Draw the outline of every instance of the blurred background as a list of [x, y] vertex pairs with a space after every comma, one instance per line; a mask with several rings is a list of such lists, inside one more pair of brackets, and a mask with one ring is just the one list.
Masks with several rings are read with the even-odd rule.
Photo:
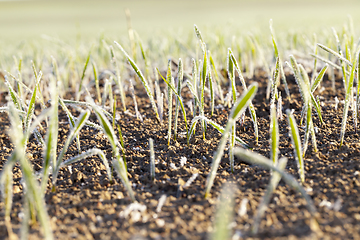
[[347, 20], [348, 16], [352, 17], [355, 24], [360, 22], [360, 1], [352, 0], [311, 0], [294, 1], [288, 0], [244, 0], [240, 1], [230, 0], [217, 1], [213, 0], [152, 0], [122, 0], [118, 1], [110, 0], [96, 1], [92, 0], [62, 1], [0, 1], [0, 41], [11, 42], [50, 37], [58, 38], [68, 41], [98, 37], [102, 35], [120, 37], [127, 34], [127, 24], [125, 10], [129, 9], [131, 13], [131, 24], [143, 39], [170, 33], [180, 35], [193, 31], [193, 25], [197, 24], [202, 31], [209, 34], [213, 31], [244, 33], [251, 31], [268, 31], [269, 19], [273, 19], [274, 27], [279, 34], [283, 31], [307, 31], [318, 32], [325, 28], [335, 27], [340, 29]]

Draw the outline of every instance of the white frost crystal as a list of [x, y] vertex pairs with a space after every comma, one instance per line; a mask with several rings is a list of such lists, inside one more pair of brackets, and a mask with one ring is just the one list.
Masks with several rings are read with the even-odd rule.
[[186, 163], [187, 162], [187, 158], [185, 157], [181, 157], [180, 160], [180, 164], [182, 168]]
[[124, 211], [120, 212], [119, 216], [122, 218], [128, 218], [130, 215], [131, 220], [134, 222], [139, 222], [141, 219], [142, 213], [146, 211], [147, 207], [144, 205], [137, 202], [133, 202], [135, 203], [131, 203]]

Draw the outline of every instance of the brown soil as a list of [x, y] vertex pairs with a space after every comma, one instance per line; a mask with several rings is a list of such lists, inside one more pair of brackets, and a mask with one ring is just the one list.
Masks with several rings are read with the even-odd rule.
[[[360, 149], [359, 134], [354, 131], [352, 118], [349, 114], [344, 146], [339, 150], [340, 129], [343, 104], [339, 103], [339, 108], [335, 110], [333, 101], [335, 96], [343, 100], [343, 89], [341, 80], [336, 81], [336, 92], [332, 92], [330, 83], [325, 76], [323, 84], [325, 90], [316, 94], [321, 96], [323, 118], [326, 124], [322, 127], [316, 119], [318, 152], [313, 154], [310, 143], [305, 160], [306, 178], [304, 186], [313, 200], [319, 213], [320, 230], [315, 232], [309, 228], [310, 214], [307, 209], [305, 200], [282, 181], [276, 190], [260, 226], [260, 233], [251, 237], [249, 230], [259, 203], [265, 191], [270, 178], [270, 172], [259, 167], [248, 165], [236, 158], [235, 173], [230, 174], [228, 155], [225, 151], [209, 200], [203, 200], [203, 192], [214, 154], [221, 135], [209, 125], [205, 141], [199, 128], [188, 147], [185, 136], [179, 135], [178, 141], [171, 141], [171, 145], [167, 146], [167, 112], [162, 126], [156, 120], [147, 97], [141, 86], [136, 87], [139, 110], [145, 119], [143, 123], [131, 116], [121, 113], [120, 123], [124, 137], [129, 176], [138, 202], [142, 207], [128, 212], [131, 202], [124, 187], [115, 173], [116, 182], [110, 185], [104, 165], [96, 156], [71, 165], [71, 168], [62, 168], [57, 181], [57, 193], [52, 193], [49, 189], [46, 195], [46, 202], [54, 234], [57, 239], [206, 239], [212, 231], [217, 201], [222, 185], [226, 182], [236, 183], [234, 224], [231, 224], [233, 239], [360, 239]], [[255, 137], [251, 120], [247, 113], [243, 127], [237, 127], [237, 135], [254, 147], [254, 151], [269, 158], [269, 104], [265, 98], [266, 86], [266, 78], [261, 76], [254, 79], [247, 79], [248, 85], [253, 81], [259, 82], [259, 90], [253, 102], [256, 108], [259, 125], [259, 145], [254, 144]], [[18, 165], [14, 169], [14, 202], [11, 217], [13, 232], [20, 234], [23, 192], [21, 182], [21, 172]], [[279, 123], [280, 131], [280, 155], [289, 158], [286, 170], [298, 179], [298, 173], [288, 132], [286, 115]], [[84, 128], [80, 134], [82, 150], [97, 147], [104, 150], [110, 159], [111, 148], [106, 139], [96, 130]], [[9, 125], [7, 114], [0, 113], [0, 170], [13, 150], [7, 132]], [[288, 82], [291, 93], [291, 102], [283, 95], [283, 109], [295, 109], [295, 114], [298, 120], [302, 102], [293, 78], [289, 75]], [[36, 172], [42, 169], [42, 149], [32, 137], [28, 145], [28, 155]], [[154, 139], [156, 162], [156, 178], [154, 182], [150, 181], [149, 152], [148, 141], [150, 137]], [[66, 138], [69, 127], [66, 115], [60, 111], [59, 150]], [[227, 108], [217, 108], [213, 117], [207, 116], [225, 127], [229, 111]], [[0, 202], [0, 239], [6, 239], [8, 235], [4, 222], [3, 202]], [[31, 224], [30, 239], [43, 238], [39, 224]], [[191, 185], [184, 189], [179, 189], [179, 183], [188, 180], [195, 173], [199, 174]], [[163, 195], [167, 197], [161, 211], [157, 211], [159, 200]], [[132, 98], [127, 96], [129, 112], [134, 113]], [[67, 154], [66, 158], [78, 153], [73, 144]], [[246, 214], [239, 214], [241, 202], [246, 204]], [[178, 131], [185, 132], [184, 120], [179, 118], [180, 125]], [[183, 156], [188, 160], [182, 168], [180, 160]], [[185, 86], [183, 94], [188, 97], [188, 90]], [[188, 120], [193, 119], [188, 108]], [[206, 114], [211, 111], [207, 107]], [[300, 126], [302, 137], [304, 132]], [[280, 90], [285, 93], [281, 85]]]

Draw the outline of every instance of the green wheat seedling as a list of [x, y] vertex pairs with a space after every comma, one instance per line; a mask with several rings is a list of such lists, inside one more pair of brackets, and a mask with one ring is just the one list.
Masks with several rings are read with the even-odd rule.
[[316, 139], [312, 115], [312, 107], [314, 106], [319, 117], [320, 122], [323, 124], [323, 121], [320, 107], [313, 94], [313, 93], [319, 85], [322, 79], [327, 68], [327, 65], [322, 69], [317, 77], [314, 82], [312, 86], [310, 86], [310, 81], [306, 71], [302, 65], [297, 64], [295, 59], [291, 54], [290, 58], [291, 64], [291, 69], [293, 70], [297, 84], [298, 84], [299, 88], [304, 104], [302, 112], [301, 117], [306, 114], [306, 128], [304, 140], [304, 145], [303, 154], [305, 155], [307, 149], [308, 141], [311, 132], [312, 143], [313, 149], [316, 153], [317, 149]]
[[[229, 62], [232, 62], [233, 67], [234, 67], [238, 74], [239, 78], [245, 92], [247, 89], [247, 88], [244, 77], [243, 76], [241, 70], [237, 61], [230, 48], [229, 51]], [[259, 135], [258, 129], [258, 125], [257, 121], [256, 112], [254, 106], [250, 100], [250, 102], [248, 107], [249, 109], [250, 115], [252, 120], [255, 133], [256, 143], [257, 145], [258, 141]], [[236, 90], [233, 90], [233, 96], [235, 91]], [[235, 79], [234, 80], [235, 82]]]
[[[360, 55], [359, 50], [356, 55], [357, 57], [354, 58], [351, 69], [351, 73], [350, 77], [347, 82], [346, 91], [345, 101], [343, 113], [343, 117], [341, 126], [340, 141], [340, 148], [343, 144], [346, 127], [347, 120], [349, 107], [352, 96], [353, 86], [353, 84], [355, 76], [355, 71], [358, 66], [358, 70], [359, 68], [359, 62], [357, 66], [356, 65], [357, 61], [360, 62]], [[359, 70], [357, 74], [359, 75]]]
[[[58, 142], [58, 127], [59, 123], [58, 114], [58, 96], [57, 87], [54, 79], [52, 77], [52, 81], [50, 82], [51, 110], [50, 108], [51, 115], [49, 121], [49, 123], [45, 140], [45, 146], [43, 154], [43, 171], [42, 176], [41, 193], [44, 194], [45, 192], [48, 181], [48, 177], [52, 168], [53, 176], [55, 173], [56, 165], [57, 140]], [[55, 180], [53, 177], [53, 184]], [[55, 187], [52, 189], [55, 190]]]
[[[195, 33], [200, 43], [200, 47], [201, 47], [203, 53], [203, 57], [202, 66], [200, 72], [200, 74], [198, 75], [193, 74], [193, 78], [194, 86], [196, 86], [198, 82], [199, 83], [199, 93], [197, 94], [198, 98], [201, 101], [196, 101], [194, 102], [198, 103], [199, 110], [200, 116], [204, 116], [205, 112], [204, 110], [205, 106], [205, 92], [206, 80], [208, 77], [210, 91], [211, 105], [211, 115], [212, 115], [214, 107], [214, 93], [211, 73], [209, 63], [210, 65], [209, 56], [210, 55], [207, 50], [206, 45], [203, 39], [200, 31], [196, 25], [194, 25], [194, 27]], [[206, 132], [206, 121], [202, 120], [201, 124], [203, 131], [203, 137], [205, 140]], [[197, 76], [199, 77], [199, 81], [198, 81], [197, 81]], [[196, 89], [194, 89], [196, 93], [197, 93]]]
[[[37, 217], [42, 227], [45, 239], [53, 239], [53, 236], [50, 224], [50, 220], [46, 210], [46, 206], [43, 194], [39, 194], [41, 189], [33, 173], [33, 170], [28, 159], [26, 158], [25, 154], [26, 144], [28, 136], [26, 136], [23, 132], [21, 121], [14, 106], [11, 102], [9, 105], [9, 116], [11, 124], [11, 132], [10, 136], [15, 148], [10, 161], [13, 163], [17, 160], [19, 162], [23, 177], [24, 181], [25, 195], [24, 202], [30, 202], [37, 214]], [[30, 213], [29, 211], [25, 211], [25, 215]], [[21, 236], [26, 240], [27, 236]]]
[[158, 72], [156, 68], [154, 68], [155, 84], [155, 90], [157, 102], [158, 110], [159, 111], [160, 123], [162, 122], [163, 118], [163, 94], [160, 89], [159, 82], [159, 76]]
[[224, 151], [225, 147], [227, 141], [230, 136], [232, 128], [236, 121], [246, 109], [249, 104], [254, 97], [257, 91], [258, 87], [257, 83], [253, 83], [247, 90], [245, 90], [240, 98], [234, 105], [231, 111], [225, 128], [219, 144], [217, 149], [214, 155], [212, 164], [210, 172], [207, 178], [204, 197], [206, 198], [209, 196], [210, 190], [213, 184], [215, 177], [217, 171]]
[[90, 97], [86, 97], [87, 102], [90, 103], [90, 104], [92, 108], [95, 112], [99, 122], [103, 129], [104, 134], [106, 135], [111, 145], [114, 157], [112, 162], [115, 169], [119, 175], [120, 178], [123, 184], [127, 190], [130, 197], [132, 201], [135, 201], [135, 197], [131, 187], [131, 185], [128, 179], [126, 166], [124, 161], [120, 155], [118, 146], [118, 141], [113, 128], [101, 109], [96, 105]]
[[[283, 67], [281, 59], [279, 55], [278, 47], [277, 46], [275, 34], [272, 23], [272, 18], [269, 23], [270, 27], [270, 30], [273, 44], [275, 56], [276, 59], [279, 59], [279, 67], [280, 75], [284, 85], [286, 94], [287, 94], [289, 101], [290, 99], [290, 92], [287, 83], [286, 78]], [[276, 79], [273, 80], [276, 81]]]
[[[43, 167], [41, 190], [43, 195], [45, 192], [50, 171], [52, 172], [52, 191], [55, 191], [56, 181], [60, 168], [62, 167], [81, 160], [93, 155], [98, 155], [103, 162], [107, 171], [110, 182], [112, 177], [108, 162], [104, 153], [100, 150], [94, 148], [80, 154], [80, 147], [78, 144], [79, 154], [63, 162], [63, 159], [73, 139], [78, 137], [80, 130], [87, 124], [90, 113], [88, 110], [84, 112], [76, 119], [73, 117], [62, 99], [58, 98], [56, 85], [54, 79], [50, 83], [50, 88], [52, 100], [52, 105], [49, 111], [51, 116], [49, 122], [46, 138], [44, 142]], [[56, 156], [58, 129], [58, 102], [68, 114], [71, 130], [58, 157]]]
[[[232, 102], [235, 103], [237, 99], [236, 98], [237, 94], [236, 93], [236, 89], [235, 74], [235, 70], [234, 63], [232, 59], [230, 53], [231, 55], [231, 49], [228, 49], [227, 66], [227, 71], [230, 83], [232, 96]], [[244, 88], [246, 88], [245, 86]]]
[[143, 121], [143, 119], [138, 109], [138, 106], [135, 93], [133, 84], [131, 78], [129, 81], [129, 89], [131, 93], [133, 99], [135, 112], [137, 119], [141, 121], [142, 123]]
[[235, 185], [226, 183], [222, 188], [220, 195], [219, 201], [217, 205], [217, 210], [215, 215], [215, 219], [213, 228], [214, 230], [210, 238], [212, 240], [216, 240], [220, 239], [224, 240], [231, 239], [231, 232], [228, 226], [232, 223], [234, 216], [234, 211], [235, 199], [234, 201], [235, 196], [234, 191]]
[[278, 160], [279, 144], [279, 132], [278, 121], [277, 116], [276, 109], [275, 105], [271, 105], [270, 110], [270, 149], [271, 147], [270, 154], [270, 158], [275, 166], [276, 165], [277, 165]]
[[115, 125], [117, 126], [118, 134], [119, 132], [119, 137], [121, 148], [120, 148], [122, 152], [123, 156], [123, 159], [125, 164], [125, 168], [127, 168], [126, 159], [125, 152], [125, 148], [124, 141], [121, 128], [119, 124]]
[[[253, 234], [257, 234], [260, 224], [261, 219], [264, 215], [266, 210], [267, 209], [271, 199], [271, 197], [281, 179], [281, 175], [277, 172], [273, 172], [269, 184], [265, 193], [265, 194], [261, 200], [260, 204], [259, 204], [256, 216], [254, 218], [254, 222], [251, 228], [252, 235]], [[287, 158], [281, 158], [278, 163], [277, 163], [273, 166], [276, 166], [280, 171], [284, 172], [287, 162]]]
[[22, 59], [20, 58], [18, 62], [17, 59], [14, 55], [14, 62], [16, 66], [17, 64], [17, 77], [18, 75], [17, 79], [18, 79], [17, 83], [18, 93], [20, 98], [23, 98], [24, 94], [23, 95], [22, 83], [23, 85], [22, 72], [21, 74], [22, 68]]
[[271, 82], [271, 89], [270, 93], [271, 93], [270, 103], [270, 107], [274, 105], [275, 105], [275, 101], [278, 96], [278, 89], [277, 91], [278, 80], [280, 69], [280, 59], [278, 58], [277, 57], [275, 67], [273, 75], [273, 77], [270, 82]]
[[91, 49], [90, 49], [84, 65], [82, 73], [80, 80], [80, 82], [77, 95], [76, 99], [79, 100], [83, 89], [82, 90], [83, 84], [83, 83], [85, 76], [89, 61], [90, 61], [91, 53]]
[[[188, 125], [186, 115], [186, 113], [181, 96], [179, 95], [177, 90], [176, 90], [174, 85], [172, 84], [174, 83], [169, 82], [169, 80], [168, 78], [166, 79], [162, 76], [159, 70], [157, 69], [158, 74], [160, 75], [163, 80], [167, 85], [169, 89], [168, 91], [170, 91], [171, 90], [176, 97], [179, 102], [183, 115], [183, 118], [185, 123], [187, 135], [188, 138], [189, 133], [188, 129]], [[168, 66], [168, 73], [169, 71], [169, 64]], [[168, 145], [170, 140], [168, 138]]]
[[16, 109], [20, 111], [24, 111], [24, 104], [21, 99], [11, 85], [7, 78], [7, 76], [5, 76], [5, 84], [7, 85], [10, 97], [11, 97], [12, 102], [16, 108]]
[[[218, 95], [220, 98], [220, 103], [223, 104], [224, 104], [224, 98], [223, 91], [221, 87], [221, 81], [220, 76], [222, 75], [219, 75], [215, 66], [215, 63], [213, 59], [212, 55], [210, 51], [208, 51], [209, 55], [209, 59], [211, 68], [214, 74], [216, 84], [217, 88]], [[212, 112], [213, 114], [213, 110], [212, 108]]]
[[173, 94], [170, 86], [174, 86], [174, 80], [172, 76], [171, 69], [171, 60], [169, 60], [168, 63], [168, 65], [166, 79], [169, 84], [168, 85], [167, 93], [168, 93], [168, 132], [167, 136], [168, 140], [168, 147], [170, 144], [171, 138], [172, 114], [173, 98]]
[[14, 156], [13, 154], [8, 160], [4, 166], [0, 174], [0, 190], [4, 204], [4, 210], [5, 214], [4, 215], [5, 225], [7, 229], [9, 237], [9, 239], [14, 238], [12, 228], [10, 215], [13, 202], [13, 169], [15, 161]]
[[96, 89], [97, 99], [100, 104], [102, 103], [100, 88], [99, 83], [97, 67], [95, 61], [92, 61], [93, 72], [94, 76], [95, 84]]
[[140, 48], [142, 58], [143, 58], [145, 66], [145, 80], [146, 78], [149, 82], [149, 86], [152, 93], [154, 93], [154, 85], [150, 75], [150, 62], [148, 57], [147, 56], [146, 52], [144, 48], [140, 37], [136, 31], [133, 32], [135, 33], [137, 40], [137, 42]]
[[109, 47], [110, 51], [111, 61], [116, 72], [117, 85], [118, 85], [120, 93], [120, 97], [124, 112], [126, 111], [126, 107], [125, 100], [126, 96], [125, 94], [123, 85], [120, 73], [120, 69], [118, 63], [116, 59], [116, 56], [114, 50], [112, 46]]
[[[338, 52], [335, 51], [321, 44], [318, 44], [319, 47], [338, 58], [341, 64], [341, 69], [343, 73], [343, 80], [345, 91], [345, 102], [343, 114], [343, 118], [341, 126], [340, 139], [340, 148], [343, 144], [346, 126], [348, 111], [350, 105], [352, 101], [353, 89], [352, 91], [355, 74], [356, 70], [359, 79], [359, 68], [360, 67], [356, 66], [357, 61], [359, 66], [359, 49], [355, 54], [354, 58], [352, 62], [350, 62], [351, 56], [352, 55], [348, 52], [348, 48], [346, 48], [347, 52], [345, 57], [343, 56], [339, 40], [334, 29], [334, 33], [338, 44]], [[355, 103], [355, 107], [356, 115], [358, 115], [358, 108], [359, 110], [358, 103], [358, 96]], [[357, 123], [357, 116], [354, 125], [355, 123], [355, 130]], [[345, 63], [346, 63], [348, 67], [347, 71], [346, 69]], [[359, 95], [359, 89], [357, 92], [357, 96]], [[358, 82], [358, 90], [359, 88], [359, 80]]]
[[[182, 85], [183, 81], [184, 72], [183, 71], [183, 64], [181, 59], [179, 59], [178, 69], [177, 80], [177, 95], [180, 96], [181, 96]], [[176, 99], [175, 111], [174, 124], [174, 140], [176, 141], [177, 134], [178, 118], [179, 113], [180, 101], [179, 99]]]
[[[279, 174], [284, 181], [291, 187], [301, 194], [304, 199], [306, 200], [307, 204], [306, 206], [311, 215], [312, 219], [310, 226], [311, 229], [317, 229], [318, 225], [316, 220], [318, 216], [317, 215], [317, 211], [315, 206], [310, 196], [306, 192], [305, 190], [292, 175], [284, 171], [279, 168], [286, 164], [286, 159], [285, 161], [282, 157], [279, 161], [278, 165], [274, 166], [272, 161], [261, 155], [257, 153], [244, 149], [240, 148], [236, 148], [234, 151], [235, 155], [242, 160], [251, 164], [259, 165], [274, 172], [273, 176]], [[277, 180], [281, 177], [276, 176], [272, 178], [275, 178], [273, 183], [272, 181], [267, 189], [274, 189], [272, 184]]]
[[292, 144], [294, 148], [294, 153], [298, 168], [300, 179], [303, 184], [305, 180], [305, 176], [304, 163], [301, 145], [301, 140], [295, 118], [292, 113], [291, 110], [287, 109], [286, 113], [287, 113], [289, 128], [290, 126], [290, 134], [292, 142]]
[[[60, 105], [67, 115], [69, 123], [70, 123], [70, 127], [71, 129], [75, 127], [75, 123], [76, 119], [72, 114], [65, 104], [63, 100], [60, 97], [59, 99], [59, 103]], [[78, 133], [76, 136], [76, 142], [77, 148], [79, 153], [81, 153], [80, 140]]]
[[156, 118], [160, 123], [160, 119], [157, 107], [152, 93], [148, 85], [148, 83], [141, 71], [134, 61], [127, 53], [122, 47], [120, 44], [115, 41], [115, 43], [125, 56], [132, 67], [140, 79], [145, 89], [151, 103], [156, 116]]
[[198, 86], [198, 76], [197, 78], [198, 72], [197, 74], [198, 70], [197, 64], [195, 59], [192, 59], [192, 78], [189, 79], [193, 80], [191, 81], [188, 79], [186, 82], [188, 87], [193, 96], [193, 106], [194, 104], [193, 117], [197, 116], [196, 115], [197, 109], [200, 102], [198, 96], [198, 90], [197, 92]]
[[74, 128], [70, 132], [56, 161], [56, 165], [53, 171], [53, 191], [56, 183], [57, 176], [61, 167], [63, 167], [92, 156], [97, 155], [99, 156], [103, 163], [107, 172], [110, 183], [112, 180], [112, 174], [107, 160], [103, 151], [99, 149], [95, 148], [90, 149], [75, 156], [70, 158], [65, 161], [63, 159], [67, 150], [74, 138], [78, 135], [80, 131], [84, 126], [90, 115], [90, 111], [88, 110], [80, 115], [76, 122]]

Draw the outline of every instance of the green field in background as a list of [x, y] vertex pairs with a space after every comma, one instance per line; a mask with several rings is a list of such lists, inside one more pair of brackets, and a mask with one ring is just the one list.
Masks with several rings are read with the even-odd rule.
[[125, 36], [127, 27], [125, 13], [126, 8], [130, 9], [132, 16], [132, 25], [142, 38], [154, 36], [158, 37], [165, 32], [180, 34], [189, 32], [193, 30], [193, 25], [197, 24], [207, 34], [216, 28], [232, 33], [253, 31], [255, 28], [268, 30], [268, 22], [272, 17], [276, 31], [305, 31], [310, 30], [317, 31], [322, 27], [328, 28], [333, 27], [341, 27], [346, 20], [348, 15], [352, 16], [356, 29], [356, 23], [360, 21], [359, 11], [360, 7], [360, 1], [301, 1], [279, 0], [274, 1], [256, 0], [235, 1], [230, 0], [220, 1], [193, 0], [171, 1], [156, 0], [112, 1], [108, 0], [100, 1], [88, 1], [81, 0], [77, 1], [0, 1], [0, 40], [12, 42], [40, 38], [43, 34], [73, 41], [78, 35], [85, 39], [89, 37], [98, 37], [100, 33], [111, 36]]

